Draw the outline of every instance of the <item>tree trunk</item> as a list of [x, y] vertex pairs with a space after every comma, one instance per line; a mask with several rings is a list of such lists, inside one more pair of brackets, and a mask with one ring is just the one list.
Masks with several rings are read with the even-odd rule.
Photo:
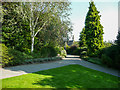
[[32, 37], [31, 49], [31, 54], [33, 52], [34, 48], [34, 37]]

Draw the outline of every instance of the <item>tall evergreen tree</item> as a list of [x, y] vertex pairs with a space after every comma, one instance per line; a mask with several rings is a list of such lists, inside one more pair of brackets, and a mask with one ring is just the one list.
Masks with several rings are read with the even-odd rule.
[[93, 1], [92, 1], [88, 4], [90, 4], [89, 10], [86, 17], [85, 24], [85, 29], [86, 39], [86, 43], [88, 47], [88, 53], [94, 55], [96, 51], [100, 49], [104, 46], [103, 41], [103, 36], [104, 32], [103, 31], [103, 27], [100, 22], [100, 17], [102, 16], [98, 14], [101, 12], [97, 11], [97, 9]]
[[85, 29], [84, 27], [80, 33], [80, 40], [79, 38], [80, 42], [79, 40], [79, 46], [82, 47], [86, 46], [86, 37], [85, 33]]

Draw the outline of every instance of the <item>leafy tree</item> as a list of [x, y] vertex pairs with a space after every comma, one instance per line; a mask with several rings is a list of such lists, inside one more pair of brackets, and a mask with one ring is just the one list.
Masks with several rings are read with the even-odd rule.
[[[28, 3], [21, 3], [21, 5], [18, 9], [19, 12], [23, 18], [29, 22], [30, 31], [31, 37], [31, 51], [32, 53], [34, 49], [34, 45], [35, 41], [34, 40], [35, 38], [42, 29], [43, 31], [45, 27], [46, 28], [50, 23], [54, 16], [55, 17], [66, 17], [66, 15], [64, 13], [70, 9], [68, 9], [69, 7], [69, 3], [63, 3], [59, 2], [61, 3], [57, 2], [59, 3], [53, 2], [40, 2], [34, 3], [36, 2], [32, 3], [34, 2], [30, 3], [32, 2]], [[55, 26], [55, 23], [54, 24]]]
[[90, 4], [89, 10], [86, 17], [85, 24], [85, 30], [86, 38], [86, 42], [88, 49], [88, 53], [92, 55], [94, 55], [96, 51], [100, 49], [104, 46], [103, 41], [103, 36], [104, 32], [103, 31], [103, 27], [100, 22], [100, 17], [102, 16], [98, 14], [101, 12], [97, 11], [97, 7], [96, 9], [94, 2], [92, 1], [88, 4]]
[[85, 32], [85, 28], [83, 28], [83, 29], [80, 33], [80, 37], [79, 41], [80, 39], [79, 46], [82, 47], [86, 46], [86, 37]]
[[[27, 49], [29, 52], [31, 47], [31, 52], [32, 52], [34, 48], [33, 46], [37, 47], [41, 47], [41, 45], [45, 45], [47, 43], [53, 43], [53, 45], [57, 45], [55, 43], [59, 44], [63, 41], [62, 38], [63, 37], [67, 36], [67, 33], [71, 31], [70, 24], [69, 16], [68, 12], [70, 9], [69, 5], [71, 4], [68, 2], [33, 2], [35, 3], [29, 2], [4, 2], [2, 3], [3, 15], [2, 30], [4, 31], [2, 32], [3, 36], [2, 42], [8, 47], [12, 47], [13, 48], [21, 51], [25, 51]], [[38, 48], [37, 49], [38, 51]]]

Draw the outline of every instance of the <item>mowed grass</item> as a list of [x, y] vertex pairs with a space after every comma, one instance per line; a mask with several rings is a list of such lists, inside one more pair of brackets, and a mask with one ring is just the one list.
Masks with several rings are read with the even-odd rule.
[[118, 77], [114, 76], [101, 72], [94, 70], [78, 65], [67, 65], [69, 66], [65, 66], [57, 68], [41, 71], [34, 73], [27, 74], [19, 76], [3, 79], [2, 80], [2, 88], [116, 88], [120, 87], [118, 85], [120, 82], [118, 79]]

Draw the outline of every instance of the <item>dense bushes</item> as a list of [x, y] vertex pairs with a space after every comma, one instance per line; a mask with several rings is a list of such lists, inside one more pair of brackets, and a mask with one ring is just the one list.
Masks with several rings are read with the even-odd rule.
[[55, 48], [57, 52], [58, 55], [62, 57], [66, 57], [67, 55], [67, 54], [66, 50], [62, 47], [56, 46]]
[[[49, 58], [49, 56], [52, 61], [51, 57], [56, 57], [58, 53], [58, 51], [61, 52], [60, 55], [65, 56], [66, 56], [66, 52], [65, 51], [58, 48], [57, 50], [55, 47], [48, 45], [50, 46], [46, 45], [48, 46], [43, 46], [40, 51], [36, 51], [32, 53], [27, 53], [27, 54], [23, 52], [21, 52], [17, 50], [9, 48], [7, 48], [3, 43], [2, 46], [2, 65], [3, 67], [8, 66], [12, 66], [21, 64], [25, 64], [29, 62], [34, 62], [34, 59], [40, 58]], [[39, 59], [36, 61], [35, 59], [35, 62], [38, 62], [41, 60]], [[47, 59], [45, 60], [50, 60], [48, 59]]]
[[116, 45], [113, 45], [113, 46], [106, 48], [103, 50], [103, 53], [101, 58], [103, 63], [109, 66], [110, 67], [119, 68], [120, 70], [120, 46]]
[[47, 46], [43, 46], [40, 50], [42, 58], [43, 57], [52, 57], [57, 56], [57, 52], [55, 48], [53, 47], [55, 46], [49, 45], [45, 45]]
[[8, 48], [3, 44], [2, 45], [2, 64], [3, 68], [5, 66], [11, 66], [21, 64], [23, 64], [25, 59], [33, 58], [32, 55], [29, 55], [14, 49]]
[[3, 66], [4, 66], [10, 62], [12, 61], [13, 57], [9, 54], [9, 50], [4, 44], [0, 44], [2, 47], [1, 52], [2, 50], [2, 56], [1, 54], [2, 60]]
[[67, 50], [67, 54], [76, 55], [80, 55], [80, 57], [86, 57], [87, 55], [87, 47], [79, 47], [75, 45], [70, 46], [69, 48], [67, 48], [66, 52]]
[[75, 45], [72, 45], [74, 46], [69, 46], [71, 47], [67, 48], [66, 52], [67, 50], [67, 54], [76, 55], [80, 55], [80, 48]]

